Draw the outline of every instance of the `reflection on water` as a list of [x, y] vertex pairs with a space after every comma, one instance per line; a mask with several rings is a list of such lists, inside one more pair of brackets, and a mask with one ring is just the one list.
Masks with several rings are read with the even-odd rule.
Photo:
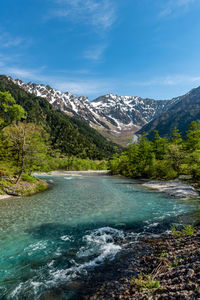
[[[124, 178], [97, 176], [99, 177], [53, 177], [49, 179], [53, 184], [53, 188], [43, 193], [30, 197], [5, 199], [0, 202], [0, 241], [1, 251], [0, 262], [1, 266], [0, 275], [0, 299], [39, 299], [42, 294], [52, 288], [60, 286], [83, 274], [87, 274], [88, 270], [97, 266], [108, 260], [113, 259], [117, 252], [123, 248], [123, 244], [137, 239], [139, 235], [169, 227], [170, 222], [186, 222], [189, 215], [193, 212], [197, 212], [199, 208], [199, 200], [188, 201], [171, 199], [167, 196], [141, 188], [138, 182]], [[61, 297], [63, 299], [70, 299], [70, 290], [67, 295]]]

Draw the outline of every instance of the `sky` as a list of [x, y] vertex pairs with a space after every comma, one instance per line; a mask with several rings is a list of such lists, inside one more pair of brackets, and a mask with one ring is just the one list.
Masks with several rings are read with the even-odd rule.
[[47, 84], [63, 92], [69, 91], [74, 94], [87, 96], [91, 100], [101, 95], [109, 93], [146, 97], [157, 99], [168, 99], [179, 96], [200, 85], [200, 0], [14, 0], [1, 1], [0, 20], [0, 74], [10, 75], [14, 78], [19, 78], [25, 82], [31, 81], [39, 83]]

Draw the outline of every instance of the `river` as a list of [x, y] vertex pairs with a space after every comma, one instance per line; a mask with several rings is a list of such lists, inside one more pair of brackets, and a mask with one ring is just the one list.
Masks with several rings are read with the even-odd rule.
[[[199, 200], [177, 200], [158, 192], [151, 191], [141, 186], [140, 182], [121, 177], [101, 176], [82, 176], [78, 177], [47, 177], [51, 185], [50, 189], [42, 193], [29, 197], [3, 199], [0, 203], [0, 245], [1, 249], [0, 256], [0, 299], [40, 299], [52, 289], [58, 288], [82, 276], [87, 276], [88, 272], [95, 272], [95, 268], [102, 264], [113, 259], [118, 252], [123, 251], [123, 244], [129, 241], [134, 246], [134, 242], [141, 236], [169, 229], [171, 223], [179, 223], [193, 220], [193, 216], [199, 206]], [[63, 291], [57, 299], [69, 299], [76, 294], [76, 287]]]

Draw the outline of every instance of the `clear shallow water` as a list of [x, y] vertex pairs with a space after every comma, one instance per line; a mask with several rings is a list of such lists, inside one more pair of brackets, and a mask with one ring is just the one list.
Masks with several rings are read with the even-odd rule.
[[[78, 277], [108, 260], [113, 259], [127, 241], [134, 242], [142, 234], [168, 228], [171, 222], [177, 222], [186, 221], [188, 215], [199, 210], [199, 201], [176, 200], [162, 194], [150, 191], [141, 187], [137, 182], [129, 179], [104, 176], [94, 177], [52, 177], [47, 179], [54, 185], [51, 189], [45, 192], [31, 197], [15, 198], [0, 201], [0, 299], [38, 299], [49, 290], [63, 285]], [[63, 294], [61, 299], [70, 299], [70, 292]]]

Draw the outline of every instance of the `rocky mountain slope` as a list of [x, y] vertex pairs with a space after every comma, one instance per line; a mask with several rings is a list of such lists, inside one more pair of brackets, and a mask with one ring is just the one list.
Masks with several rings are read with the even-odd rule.
[[169, 137], [170, 133], [174, 127], [178, 128], [183, 136], [184, 136], [188, 128], [189, 124], [193, 121], [200, 121], [200, 87], [198, 87], [193, 89], [189, 92], [181, 97], [172, 99], [170, 103], [173, 103], [167, 110], [144, 126], [138, 133], [145, 132], [149, 138], [152, 138], [154, 130], [158, 130], [160, 135], [163, 137]]
[[164, 100], [158, 101], [150, 99], [144, 99], [139, 97], [129, 96], [119, 96], [112, 94], [108, 94], [91, 101], [85, 96], [77, 97], [69, 92], [63, 93], [54, 89], [47, 85], [37, 84], [31, 82], [25, 83], [18, 79], [13, 79], [9, 76], [8, 79], [28, 92], [46, 99], [57, 109], [62, 111], [68, 115], [78, 118], [87, 122], [92, 127], [98, 130], [105, 136], [110, 138], [115, 141], [125, 145], [133, 139], [133, 134], [146, 124], [163, 112], [167, 110], [171, 102]]
[[77, 97], [69, 92], [63, 93], [50, 87], [49, 85], [37, 84], [31, 82], [25, 83], [18, 79], [14, 79], [8, 76], [8, 79], [28, 92], [46, 99], [58, 110], [62, 111], [66, 114], [85, 121], [92, 127], [96, 129], [102, 134], [108, 138], [124, 146], [131, 142], [132, 142], [135, 133], [144, 131], [151, 136], [154, 129], [159, 130], [162, 136], [166, 136], [175, 125], [178, 128], [183, 132], [193, 118], [198, 119], [200, 116], [198, 116], [199, 110], [194, 106], [198, 103], [195, 102], [200, 95], [200, 88], [194, 89], [185, 95], [171, 100], [155, 100], [147, 98], [146, 99], [134, 96], [120, 96], [112, 94], [105, 95], [91, 101], [85, 96]]

